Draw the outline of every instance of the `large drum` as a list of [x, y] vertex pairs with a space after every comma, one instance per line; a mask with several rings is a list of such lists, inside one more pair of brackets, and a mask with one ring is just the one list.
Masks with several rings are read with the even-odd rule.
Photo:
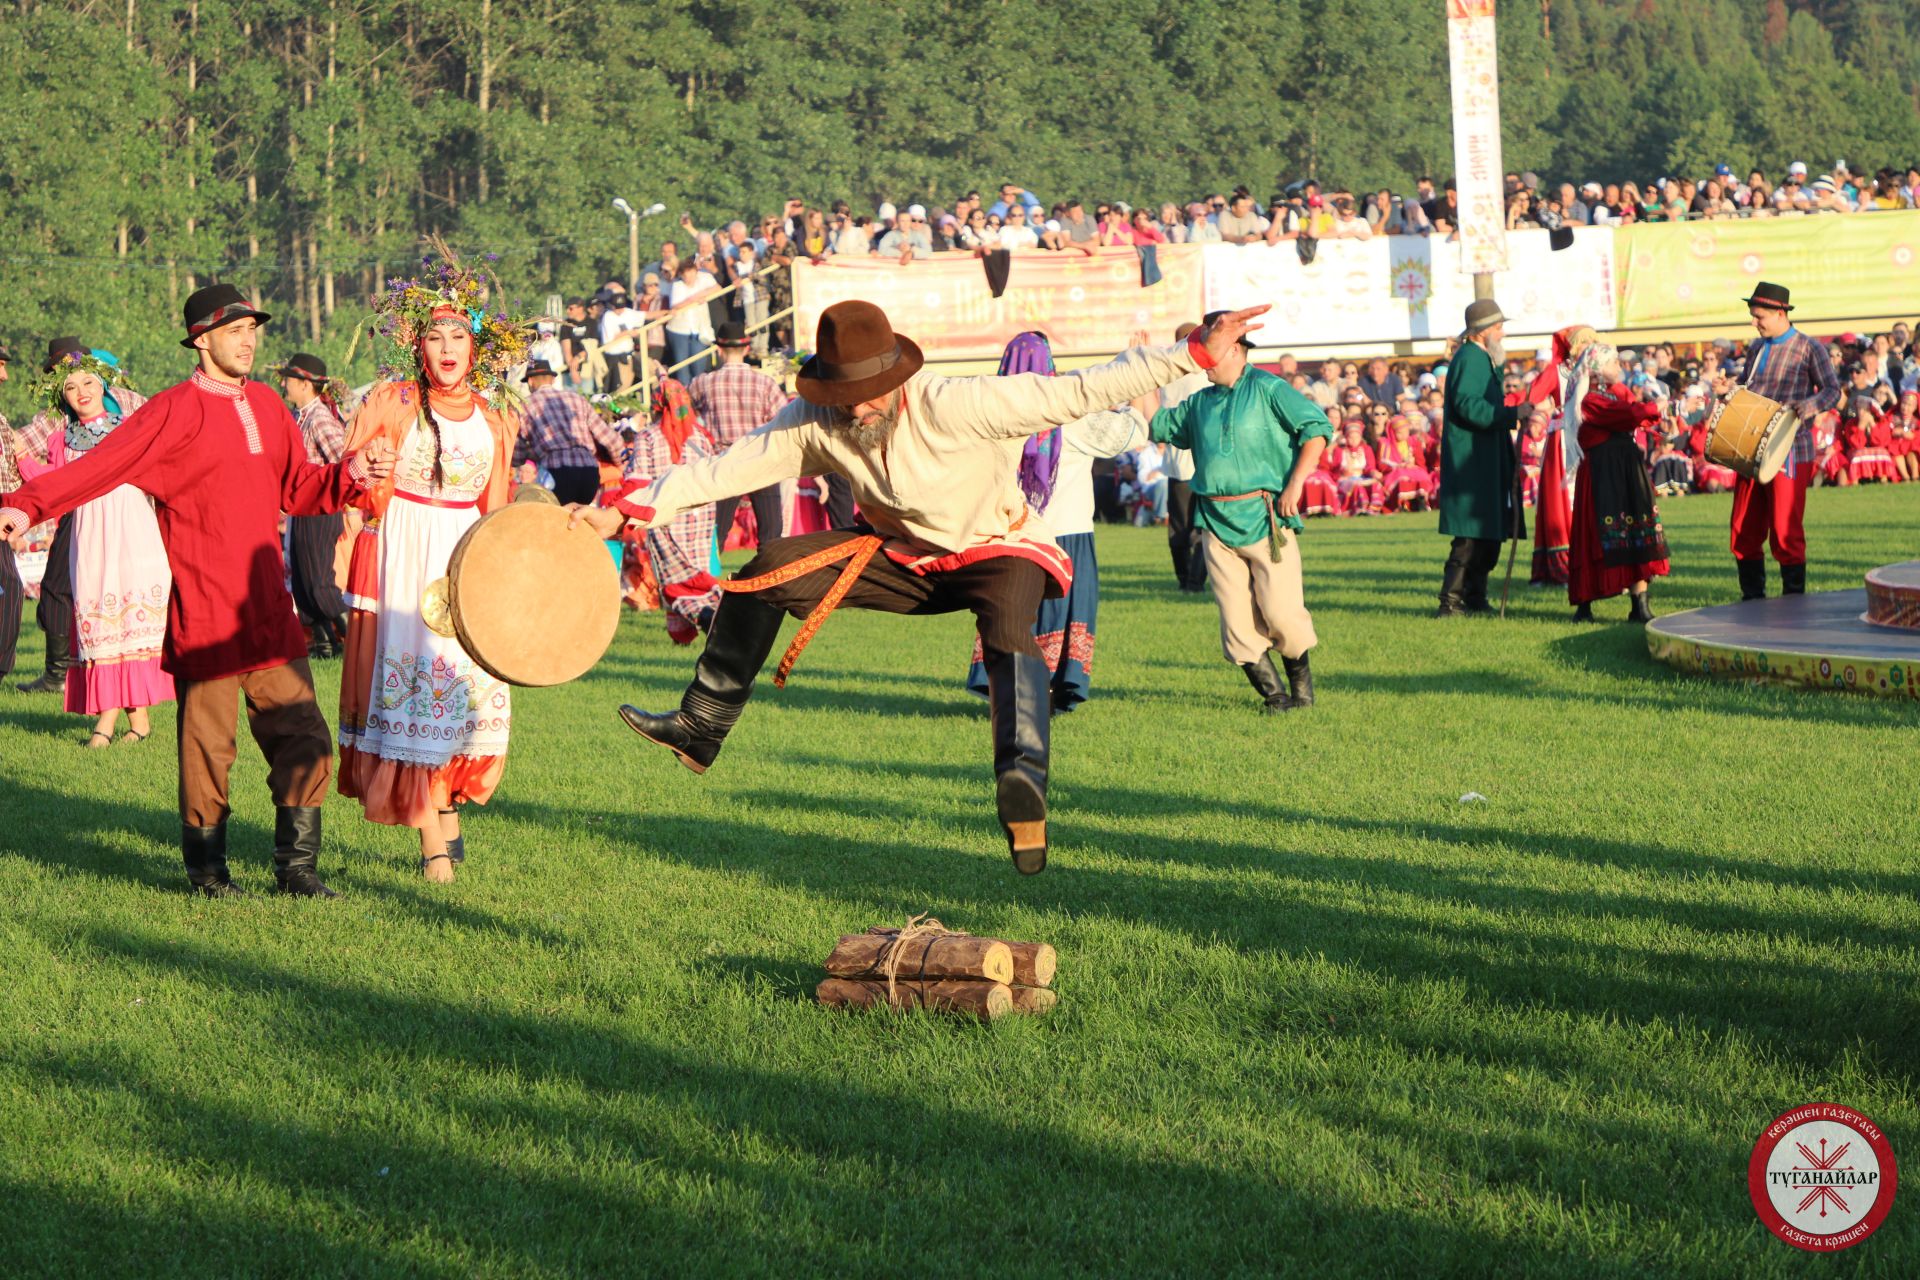
[[1709, 437], [1704, 451], [1707, 459], [1759, 483], [1768, 483], [1784, 470], [1799, 423], [1792, 409], [1743, 388], [1735, 391], [1728, 399], [1716, 405], [1709, 420]]
[[448, 576], [430, 585], [421, 606], [429, 627], [454, 636], [481, 667], [507, 684], [545, 687], [576, 679], [592, 667], [611, 644], [622, 608], [619, 574], [598, 534], [585, 524], [571, 529], [566, 509], [538, 502], [513, 502], [480, 519], [461, 539], [450, 556]]

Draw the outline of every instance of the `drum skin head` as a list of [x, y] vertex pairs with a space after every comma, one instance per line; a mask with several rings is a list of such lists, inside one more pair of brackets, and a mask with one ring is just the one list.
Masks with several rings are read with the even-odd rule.
[[513, 502], [533, 502], [551, 505], [560, 505], [556, 495], [544, 486], [533, 482], [523, 482], [515, 487], [511, 498]]
[[1756, 462], [1754, 477], [1757, 483], [1769, 483], [1783, 471], [1788, 461], [1797, 431], [1797, 424], [1792, 415], [1787, 413], [1771, 430], [1761, 444], [1761, 450]]
[[477, 663], [495, 677], [512, 685], [537, 687], [564, 683], [585, 674], [606, 651], [618, 627], [621, 599], [618, 571], [600, 536], [586, 524], [570, 530], [567, 510], [538, 502], [519, 502], [497, 509], [471, 527], [457, 545], [449, 561], [450, 609], [457, 638]]

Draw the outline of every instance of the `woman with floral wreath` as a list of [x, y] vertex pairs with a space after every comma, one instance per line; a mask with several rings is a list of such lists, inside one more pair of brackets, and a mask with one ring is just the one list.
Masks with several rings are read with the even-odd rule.
[[520, 432], [519, 416], [503, 407], [506, 373], [524, 359], [530, 339], [526, 325], [486, 309], [492, 281], [445, 256], [424, 259], [425, 279], [396, 280], [376, 305], [376, 331], [398, 347], [398, 367], [368, 393], [349, 428], [349, 452], [381, 439], [399, 453], [393, 476], [372, 486], [361, 503], [368, 518], [354, 541], [348, 577], [349, 621], [341, 690], [339, 791], [360, 801], [369, 821], [412, 827], [419, 833], [422, 871], [430, 882], [450, 883], [465, 853], [457, 806], [488, 801], [503, 775], [510, 725], [509, 689], [474, 662], [456, 637], [433, 630], [421, 608], [427, 587], [446, 575], [455, 544], [482, 516], [510, 500], [512, 447]]
[[[148, 708], [174, 699], [173, 679], [160, 668], [172, 575], [151, 499], [130, 484], [122, 484], [74, 509], [68, 550], [73, 594], [73, 664], [65, 670], [65, 710], [97, 717], [86, 745], [97, 750], [111, 745], [123, 709], [130, 727], [117, 741], [126, 744], [142, 743], [152, 734]], [[53, 344], [46, 371], [33, 390], [46, 411], [63, 415], [66, 423], [48, 438], [49, 463], [39, 463], [20, 442], [16, 458], [22, 477], [30, 481], [82, 457], [99, 445], [144, 398], [132, 391], [113, 356], [66, 338]]]

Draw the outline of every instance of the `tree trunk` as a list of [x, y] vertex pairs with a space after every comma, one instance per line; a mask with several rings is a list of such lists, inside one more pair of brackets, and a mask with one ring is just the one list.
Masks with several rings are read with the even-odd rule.
[[1013, 1007], [1011, 991], [1005, 984], [997, 982], [954, 980], [920, 983], [901, 982], [896, 986], [891, 1003], [885, 982], [830, 978], [821, 981], [816, 990], [816, 998], [821, 1005], [831, 1007], [910, 1009], [920, 1008], [975, 1017], [982, 1021], [993, 1021], [1011, 1012]]
[[[968, 978], [1009, 984], [1014, 978], [1014, 960], [1008, 945], [998, 940], [960, 935], [932, 935], [908, 939], [896, 971], [900, 980], [925, 978]], [[828, 974], [840, 977], [882, 977], [886, 951], [896, 942], [893, 934], [843, 935], [824, 965]]]
[[295, 316], [298, 316], [302, 300], [306, 294], [306, 277], [304, 248], [300, 232], [297, 227], [290, 232], [291, 260], [293, 279], [293, 292], [289, 300]]
[[481, 0], [479, 26], [479, 75], [477, 97], [478, 116], [476, 182], [477, 202], [484, 205], [489, 198], [488, 151], [487, 145], [493, 69], [490, 21], [492, 0]]

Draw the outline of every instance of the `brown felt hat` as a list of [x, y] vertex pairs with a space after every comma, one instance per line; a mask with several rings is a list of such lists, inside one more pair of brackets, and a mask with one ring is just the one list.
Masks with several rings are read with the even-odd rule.
[[895, 334], [883, 310], [865, 301], [847, 301], [828, 306], [818, 322], [815, 354], [806, 361], [796, 378], [796, 390], [805, 401], [821, 406], [851, 406], [882, 396], [906, 383], [925, 363], [922, 351], [912, 340]]

